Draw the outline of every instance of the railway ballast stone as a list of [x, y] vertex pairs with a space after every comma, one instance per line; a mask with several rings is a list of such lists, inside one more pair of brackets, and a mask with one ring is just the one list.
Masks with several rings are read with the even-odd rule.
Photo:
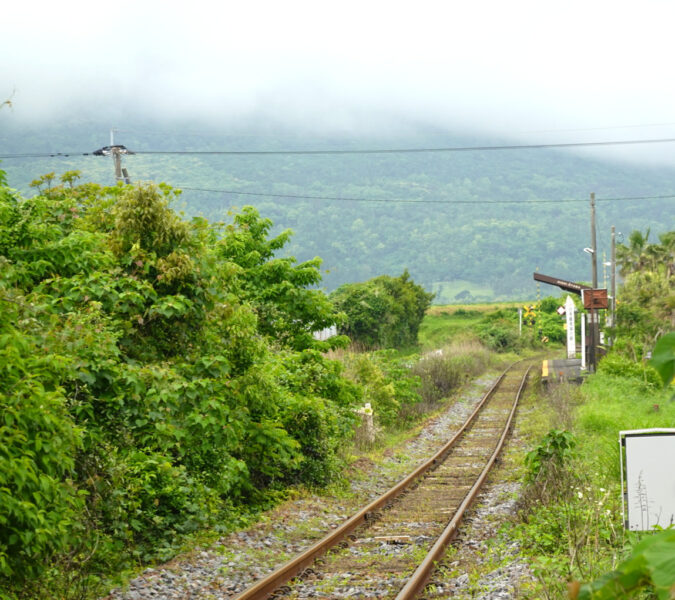
[[[245, 531], [234, 532], [220, 539], [208, 548], [197, 548], [187, 555], [177, 557], [165, 565], [147, 569], [129, 583], [126, 589], [115, 589], [103, 600], [229, 600], [309, 546], [365, 504], [383, 493], [437, 449], [470, 414], [484, 392], [495, 380], [491, 377], [482, 377], [470, 385], [446, 411], [427, 422], [418, 435], [413, 440], [406, 442], [404, 451], [394, 452], [379, 464], [361, 458], [358, 468], [349, 470], [352, 497], [334, 499], [323, 496], [312, 496], [284, 503], [269, 513], [269, 518], [255, 524]], [[522, 577], [523, 566], [516, 562], [515, 569], [504, 568], [490, 576], [495, 581], [491, 598], [510, 598], [509, 592], [516, 584], [510, 581]], [[334, 597], [364, 597], [358, 588], [346, 584]], [[383, 543], [385, 552], [396, 551], [397, 545]], [[504, 504], [495, 512], [512, 508]], [[315, 527], [307, 527], [307, 523], [314, 523]], [[308, 532], [315, 535], [310, 541]], [[302, 533], [293, 535], [300, 528]], [[253, 550], [256, 558], [250, 557]]]

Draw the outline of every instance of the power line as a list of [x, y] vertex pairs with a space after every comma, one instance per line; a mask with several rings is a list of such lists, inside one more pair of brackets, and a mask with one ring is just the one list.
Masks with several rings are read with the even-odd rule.
[[421, 153], [444, 153], [457, 152], [490, 151], [526, 150], [583, 147], [593, 147], [666, 143], [675, 143], [675, 138], [662, 138], [660, 139], [626, 140], [587, 142], [549, 143], [535, 144], [524, 144], [480, 146], [435, 147], [415, 148], [373, 149], [349, 149], [339, 150], [335, 149], [319, 150], [272, 150], [264, 151], [242, 150], [220, 151], [139, 151], [135, 154], [144, 155], [171, 155], [175, 154], [182, 155], [338, 155], [361, 154], [398, 154]]
[[92, 152], [54, 152], [50, 153], [21, 153], [0, 155], [0, 159], [27, 158], [58, 158], [78, 156], [91, 156], [95, 154]]
[[[656, 139], [639, 139], [606, 141], [526, 144], [479, 146], [432, 147], [416, 148], [352, 149], [331, 149], [321, 150], [317, 149], [299, 150], [158, 150], [135, 151], [136, 155], [288, 155], [339, 155], [436, 153], [524, 150], [579, 148], [654, 144], [675, 142], [675, 138], [658, 138]], [[23, 158], [55, 158], [77, 156], [91, 156], [94, 152], [54, 152], [52, 153], [29, 153], [0, 155], [0, 159]]]
[[[412, 204], [416, 203], [431, 204], [551, 204], [574, 203], [585, 203], [588, 199], [562, 199], [558, 200], [538, 199], [510, 200], [454, 200], [432, 199], [420, 200], [368, 198], [330, 196], [305, 195], [301, 194], [281, 194], [262, 192], [254, 192], [209, 188], [199, 188], [176, 185], [175, 187], [182, 190], [247, 196], [277, 198], [356, 202], [391, 203], [405, 203]], [[646, 196], [606, 198], [598, 198], [595, 202], [607, 202], [670, 199], [675, 198], [675, 194], [670, 195]]]

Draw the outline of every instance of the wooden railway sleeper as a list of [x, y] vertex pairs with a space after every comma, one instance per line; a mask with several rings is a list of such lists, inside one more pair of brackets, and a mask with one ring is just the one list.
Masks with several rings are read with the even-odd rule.
[[[425, 471], [438, 465], [440, 458], [446, 455], [450, 447], [457, 444], [467, 430], [471, 427], [474, 420], [504, 379], [510, 366], [497, 380], [484, 396], [472, 413], [459, 430], [435, 456], [427, 462], [420, 465], [407, 477], [402, 480], [387, 493], [375, 500], [367, 507], [349, 519], [336, 530], [278, 569], [243, 592], [238, 596], [239, 600], [260, 600], [275, 592], [283, 582], [283, 578], [287, 576], [286, 583], [294, 577], [293, 570], [296, 574], [308, 565], [308, 561], [315, 561], [314, 564], [326, 564], [318, 559], [321, 552], [325, 555], [328, 542], [335, 543], [340, 539], [340, 535], [345, 536], [356, 527], [365, 523], [364, 515], [368, 514], [368, 521], [371, 523], [382, 516], [381, 512], [383, 504], [399, 503], [402, 492], [408, 494], [419, 486], [421, 477]], [[338, 544], [342, 549], [350, 545], [342, 539]], [[341, 533], [342, 528], [348, 530]]]

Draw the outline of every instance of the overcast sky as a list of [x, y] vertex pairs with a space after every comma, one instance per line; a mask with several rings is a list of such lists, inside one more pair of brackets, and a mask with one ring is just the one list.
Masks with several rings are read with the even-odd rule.
[[[511, 136], [531, 142], [675, 137], [674, 37], [675, 3], [666, 0], [602, 1], [449, 0], [434, 2], [357, 1], [209, 2], [194, 0], [175, 3], [142, 0], [113, 2], [65, 1], [38, 4], [30, 1], [8, 3], [3, 12], [4, 24], [0, 45], [0, 100], [11, 96], [14, 109], [0, 111], [0, 121], [76, 116], [84, 107], [100, 120], [128, 111], [184, 119], [200, 117], [225, 121], [260, 116], [320, 131], [364, 131], [405, 121], [420, 121], [452, 129]], [[649, 152], [675, 158], [675, 143], [650, 148]]]

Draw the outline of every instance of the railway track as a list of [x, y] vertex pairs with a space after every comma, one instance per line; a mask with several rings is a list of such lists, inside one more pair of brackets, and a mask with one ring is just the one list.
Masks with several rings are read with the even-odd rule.
[[508, 433], [520, 397], [529, 373], [529, 366], [521, 362], [513, 364], [502, 374], [458, 431], [438, 452], [390, 490], [366, 506], [330, 534], [238, 596], [237, 600], [287, 599], [308, 598], [326, 599], [339, 597], [410, 599], [420, 597], [445, 549], [455, 534], [464, 513], [472, 503], [496, 459]]

